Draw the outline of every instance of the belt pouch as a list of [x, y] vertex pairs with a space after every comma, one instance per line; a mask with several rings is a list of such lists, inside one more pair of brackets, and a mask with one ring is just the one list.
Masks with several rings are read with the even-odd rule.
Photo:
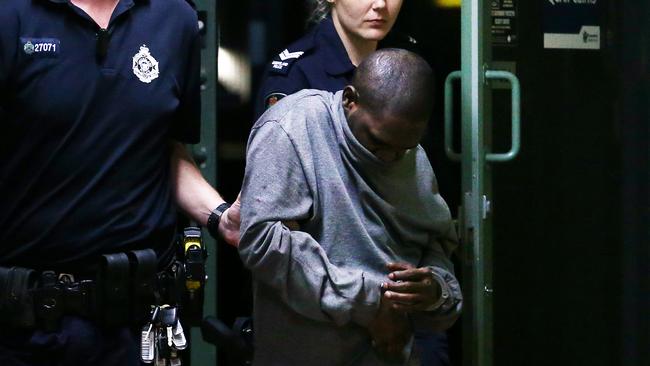
[[150, 306], [155, 303], [154, 288], [154, 282], [156, 277], [157, 261], [156, 253], [151, 249], [132, 251], [128, 252], [128, 257], [131, 263], [132, 275], [132, 315], [135, 324], [143, 324], [145, 317], [149, 314]]
[[158, 296], [157, 301], [175, 306], [180, 304], [182, 293], [184, 286], [184, 272], [182, 263], [174, 259], [169, 266], [164, 270], [157, 273], [156, 286], [156, 295]]
[[34, 307], [35, 315], [40, 324], [40, 327], [47, 331], [53, 331], [57, 329], [64, 314], [65, 309], [62, 292], [58, 285], [58, 281], [56, 273], [52, 271], [43, 271], [40, 276], [40, 285], [34, 292]]
[[182, 307], [183, 300], [183, 296], [186, 290], [185, 283], [186, 278], [185, 271], [185, 267], [183, 263], [179, 261], [175, 261], [174, 265], [172, 267], [173, 279], [174, 279], [173, 283], [172, 298], [177, 306]]
[[0, 267], [0, 314], [2, 314], [0, 323], [8, 324], [11, 326], [23, 328], [31, 328], [35, 326], [35, 320], [33, 290], [36, 284], [36, 273], [34, 270], [18, 267]]
[[130, 272], [129, 259], [125, 253], [117, 253], [103, 255], [100, 273], [99, 287], [100, 297], [98, 303], [100, 318], [103, 313], [103, 319], [99, 319], [108, 327], [128, 324], [130, 308], [129, 302]]

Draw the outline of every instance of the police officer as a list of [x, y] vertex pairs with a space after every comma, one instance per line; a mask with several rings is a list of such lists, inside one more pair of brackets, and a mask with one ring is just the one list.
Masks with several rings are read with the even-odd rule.
[[380, 41], [384, 40], [381, 46], [387, 46], [413, 49], [415, 41], [409, 37], [401, 37], [389, 32], [394, 24], [402, 4], [402, 0], [317, 0], [311, 19], [316, 25], [309, 33], [290, 45], [275, 57], [267, 67], [255, 104], [255, 116], [259, 117], [266, 109], [285, 96], [303, 89], [318, 89], [333, 92], [341, 90], [350, 83], [355, 68], [365, 57], [377, 49]]
[[[379, 47], [393, 47], [404, 48], [417, 52], [416, 41], [411, 37], [399, 35], [391, 31], [401, 8], [403, 0], [316, 0], [311, 20], [317, 23], [311, 31], [278, 54], [267, 67], [255, 104], [255, 117], [257, 118], [268, 108], [284, 97], [303, 89], [317, 89], [335, 92], [350, 84], [356, 66], [367, 56]], [[443, 332], [433, 334], [416, 334], [416, 348], [420, 354], [422, 365], [449, 365], [447, 338]]]
[[[185, 0], [4, 0], [0, 9], [0, 214], [0, 365], [139, 365], [140, 324], [130, 323], [131, 306], [150, 292], [152, 274], [167, 270], [172, 260], [178, 209], [234, 245], [238, 242], [239, 216], [237, 205], [230, 207], [203, 178], [182, 143], [198, 143], [200, 122], [200, 43], [196, 13]], [[156, 290], [169, 291], [168, 285]]]

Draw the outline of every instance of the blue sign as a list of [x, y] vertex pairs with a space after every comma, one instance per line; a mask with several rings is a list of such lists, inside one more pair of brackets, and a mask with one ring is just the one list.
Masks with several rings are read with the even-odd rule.
[[597, 50], [601, 48], [601, 18], [606, 0], [544, 0], [544, 20], [543, 24], [544, 38], [544, 48], [555, 49], [586, 49]]

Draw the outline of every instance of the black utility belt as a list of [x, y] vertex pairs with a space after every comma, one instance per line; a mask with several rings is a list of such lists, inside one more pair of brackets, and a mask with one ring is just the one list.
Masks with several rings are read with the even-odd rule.
[[178, 305], [183, 294], [185, 281], [184, 266], [175, 260], [167, 269], [159, 272], [157, 268], [157, 256], [153, 250], [147, 249], [120, 253], [103, 255], [94, 278], [76, 278], [75, 274], [50, 271], [40, 271], [19, 267], [0, 267], [0, 324], [22, 328], [32, 328], [37, 327], [49, 330], [55, 330], [64, 315], [73, 315], [88, 318], [105, 327], [111, 327], [143, 324], [149, 315], [152, 305], [167, 304]]

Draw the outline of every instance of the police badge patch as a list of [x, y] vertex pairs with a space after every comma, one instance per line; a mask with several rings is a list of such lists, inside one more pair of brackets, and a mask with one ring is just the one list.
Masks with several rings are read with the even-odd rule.
[[286, 94], [282, 93], [270, 93], [265, 99], [265, 109], [267, 109], [271, 107], [276, 104], [279, 100], [287, 96]]
[[21, 37], [20, 40], [24, 54], [31, 58], [34, 57], [57, 58], [60, 51], [60, 43], [59, 39], [53, 38], [43, 38]]
[[154, 79], [158, 78], [159, 74], [159, 69], [157, 60], [151, 55], [149, 50], [146, 45], [142, 45], [138, 53], [133, 56], [133, 73], [137, 76], [139, 80], [145, 83], [149, 83]]

